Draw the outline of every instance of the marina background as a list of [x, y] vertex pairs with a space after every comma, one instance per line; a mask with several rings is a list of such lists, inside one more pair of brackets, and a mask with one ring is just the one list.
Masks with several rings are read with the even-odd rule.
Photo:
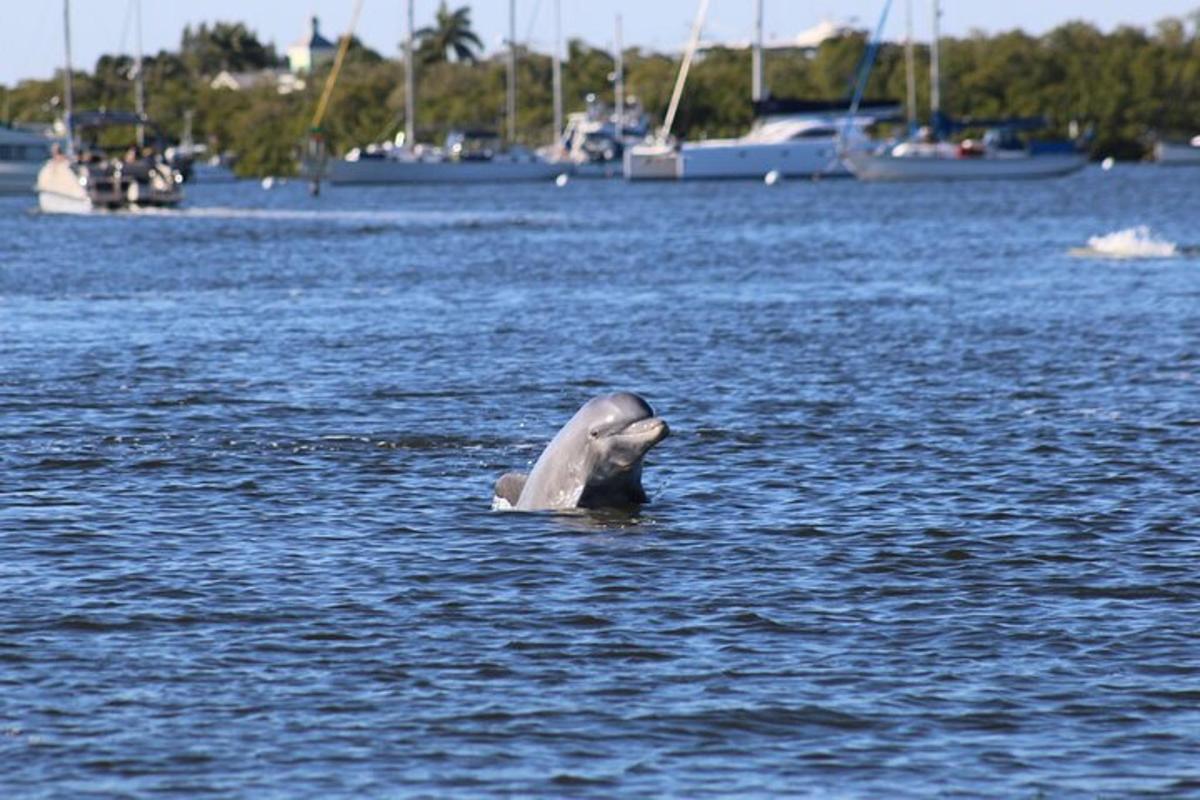
[[[1157, 137], [1189, 139], [1200, 116], [1200, 40], [1193, 17], [1167, 17], [1148, 27], [1122, 27], [1107, 33], [1086, 22], [1067, 23], [1038, 36], [1015, 32], [942, 38], [943, 107], [960, 116], [1049, 114], [1054, 130], [1062, 135], [1073, 120], [1094, 132], [1089, 151], [1094, 158], [1136, 159], [1148, 156]], [[216, 152], [234, 151], [240, 175], [291, 175], [297, 168], [296, 149], [305, 134], [328, 66], [322, 66], [296, 89], [282, 95], [276, 78], [234, 92], [216, 80], [222, 73], [248, 73], [281, 66], [284, 54], [239, 23], [220, 23], [186, 30], [180, 47], [146, 56], [147, 110], [175, 139], [183, 135], [189, 119], [193, 136]], [[335, 154], [390, 136], [404, 127], [404, 70], [394, 51], [381, 53], [365, 47], [352, 47], [324, 124], [327, 141]], [[421, 141], [438, 141], [452, 128], [466, 126], [505, 127], [504, 57], [482, 53], [479, 63], [420, 63], [418, 137]], [[729, 136], [744, 132], [751, 122], [749, 49], [712, 46], [698, 60], [683, 98], [675, 130], [683, 138]], [[847, 98], [866, 45], [865, 30], [836, 35], [813, 48], [771, 49], [766, 57], [766, 84], [775, 96]], [[530, 146], [553, 140], [550, 56], [523, 48], [518, 59], [517, 140]], [[576, 38], [565, 46], [564, 95], [567, 111], [581, 109], [588, 93], [612, 102], [613, 56], [604, 48]], [[658, 120], [665, 111], [678, 55], [630, 47], [625, 52], [626, 89]], [[129, 107], [133, 93], [130, 55], [105, 55], [76, 81], [78, 107]], [[62, 80], [46, 78], [0, 88], [0, 110], [9, 122], [48, 122], [57, 112]], [[905, 83], [902, 46], [884, 45], [868, 85], [868, 95], [903, 99]], [[918, 107], [927, 114], [927, 87], [918, 87]], [[929, 60], [927, 47], [917, 47], [921, 70]], [[324, 29], [335, 40], [341, 31]]]

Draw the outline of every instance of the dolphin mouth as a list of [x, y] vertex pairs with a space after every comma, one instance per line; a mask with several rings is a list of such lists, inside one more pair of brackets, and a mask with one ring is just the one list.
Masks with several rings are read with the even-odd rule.
[[632, 423], [620, 431], [616, 436], [635, 438], [645, 440], [647, 449], [668, 436], [670, 432], [669, 426], [661, 417], [648, 417]]

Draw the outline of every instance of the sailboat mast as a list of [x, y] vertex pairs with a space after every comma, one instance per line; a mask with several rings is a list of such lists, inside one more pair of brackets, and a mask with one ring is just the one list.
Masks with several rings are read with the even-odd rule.
[[936, 134], [941, 125], [940, 70], [939, 46], [940, 34], [940, 0], [932, 0], [932, 26], [931, 59], [930, 67], [931, 73], [930, 101], [931, 105], [931, 123]]
[[[135, 0], [136, 26], [135, 85], [135, 109], [140, 119], [146, 113], [145, 100], [145, 88], [143, 72], [142, 23], [142, 4], [139, 0]], [[136, 137], [138, 148], [144, 147], [145, 142], [145, 130], [140, 121], [136, 128]]]
[[915, 61], [914, 57], [912, 0], [906, 0], [905, 68], [906, 80], [906, 95], [907, 117], [910, 135], [917, 129]]
[[668, 140], [670, 133], [693, 57], [697, 48], [707, 12], [709, 0], [700, 0], [687, 47], [685, 51], [675, 85], [673, 90], [665, 120], [659, 135], [659, 140], [663, 142]]
[[411, 150], [415, 144], [415, 84], [413, 47], [414, 43], [414, 0], [407, 0], [407, 27], [404, 52], [405, 64], [405, 147]]
[[65, 123], [67, 138], [66, 147], [68, 156], [74, 156], [73, 115], [73, 83], [72, 68], [69, 0], [64, 0], [63, 8], [64, 22], [65, 58], [64, 93]]
[[752, 101], [757, 102], [763, 99], [763, 0], [756, 0], [755, 29], [755, 37], [752, 47]]
[[561, 64], [561, 0], [556, 0], [555, 5], [554, 30], [554, 44], [552, 64], [554, 140], [556, 149], [561, 147], [561, 138], [563, 131], [563, 94]]
[[516, 0], [510, 0], [509, 29], [509, 51], [507, 73], [507, 121], [508, 141], [510, 145], [515, 142], [516, 135]]
[[622, 19], [620, 13], [616, 16], [615, 35], [615, 83], [614, 87], [615, 105], [615, 122], [614, 131], [619, 142], [623, 138], [624, 132], [625, 102], [624, 87], [624, 71], [623, 52]]

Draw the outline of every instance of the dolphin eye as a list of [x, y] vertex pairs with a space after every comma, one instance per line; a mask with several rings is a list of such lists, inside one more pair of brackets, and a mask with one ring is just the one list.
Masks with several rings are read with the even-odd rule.
[[590, 438], [595, 439], [599, 437], [600, 433], [599, 429], [594, 429], [589, 432]]

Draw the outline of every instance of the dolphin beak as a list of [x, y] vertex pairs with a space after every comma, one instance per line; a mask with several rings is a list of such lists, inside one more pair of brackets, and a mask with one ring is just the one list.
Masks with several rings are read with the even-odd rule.
[[669, 425], [660, 417], [650, 417], [633, 423], [625, 428], [620, 435], [636, 437], [646, 441], [647, 449], [668, 436], [670, 432]]

